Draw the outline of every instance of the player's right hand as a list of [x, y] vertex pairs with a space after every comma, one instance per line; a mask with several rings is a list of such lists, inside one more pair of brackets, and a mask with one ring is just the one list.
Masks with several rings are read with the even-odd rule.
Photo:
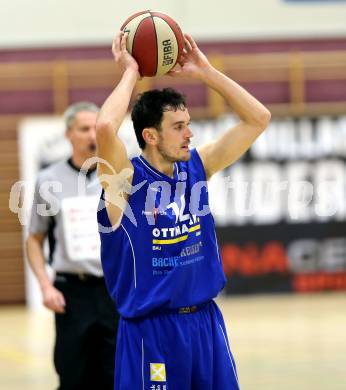
[[184, 34], [184, 50], [181, 56], [178, 61], [178, 64], [171, 71], [167, 73], [169, 76], [176, 77], [185, 77], [198, 79], [203, 81], [203, 75], [205, 71], [211, 69], [212, 67], [209, 61], [205, 55], [198, 47], [196, 43], [192, 37], [188, 34]]
[[65, 300], [63, 294], [52, 285], [49, 285], [42, 289], [43, 299], [43, 303], [45, 307], [55, 312], [60, 314], [65, 313], [65, 307], [66, 305]]
[[126, 46], [128, 34], [120, 30], [116, 35], [113, 41], [112, 46], [112, 52], [116, 63], [123, 72], [128, 69], [131, 69], [137, 72], [138, 78], [140, 77], [138, 69], [139, 69], [138, 65], [136, 61], [133, 57], [127, 50]]

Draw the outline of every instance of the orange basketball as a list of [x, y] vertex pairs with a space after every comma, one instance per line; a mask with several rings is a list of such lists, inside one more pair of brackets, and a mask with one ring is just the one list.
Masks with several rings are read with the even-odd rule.
[[164, 13], [146, 10], [135, 14], [129, 17], [122, 26], [121, 30], [128, 32], [127, 49], [137, 61], [141, 76], [158, 76], [163, 75], [174, 67], [183, 51], [184, 43], [184, 39], [183, 34], [178, 24], [169, 16]]

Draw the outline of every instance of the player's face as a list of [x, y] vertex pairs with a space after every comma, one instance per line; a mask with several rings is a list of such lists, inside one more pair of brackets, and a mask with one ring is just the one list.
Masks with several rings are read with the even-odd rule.
[[157, 146], [159, 152], [166, 160], [172, 162], [185, 161], [189, 160], [190, 156], [189, 144], [193, 134], [189, 126], [190, 124], [190, 117], [187, 109], [183, 110], [178, 109], [177, 111], [168, 111], [164, 112], [163, 119], [161, 123], [161, 129], [159, 132], [159, 142]]
[[96, 150], [96, 123], [97, 113], [85, 111], [80, 111], [82, 112], [77, 113], [71, 127], [67, 131], [67, 137], [70, 141], [73, 149], [73, 153], [79, 156], [79, 157], [88, 158], [95, 156]]

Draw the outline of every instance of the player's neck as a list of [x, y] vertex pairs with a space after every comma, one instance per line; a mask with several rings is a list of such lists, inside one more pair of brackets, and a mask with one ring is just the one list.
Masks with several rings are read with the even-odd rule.
[[173, 177], [174, 169], [174, 163], [170, 161], [167, 161], [161, 154], [155, 153], [150, 153], [147, 149], [142, 152], [143, 157], [149, 162], [149, 164], [162, 173], [167, 176], [172, 177]]

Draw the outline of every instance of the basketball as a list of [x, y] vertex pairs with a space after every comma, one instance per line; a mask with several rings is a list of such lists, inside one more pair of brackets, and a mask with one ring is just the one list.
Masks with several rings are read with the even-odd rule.
[[178, 24], [169, 16], [163, 13], [146, 10], [135, 14], [129, 17], [122, 26], [121, 30], [128, 33], [127, 46], [128, 52], [134, 57], [138, 64], [141, 76], [160, 76], [170, 71], [176, 64], [183, 51], [184, 43], [184, 39], [183, 34]]

